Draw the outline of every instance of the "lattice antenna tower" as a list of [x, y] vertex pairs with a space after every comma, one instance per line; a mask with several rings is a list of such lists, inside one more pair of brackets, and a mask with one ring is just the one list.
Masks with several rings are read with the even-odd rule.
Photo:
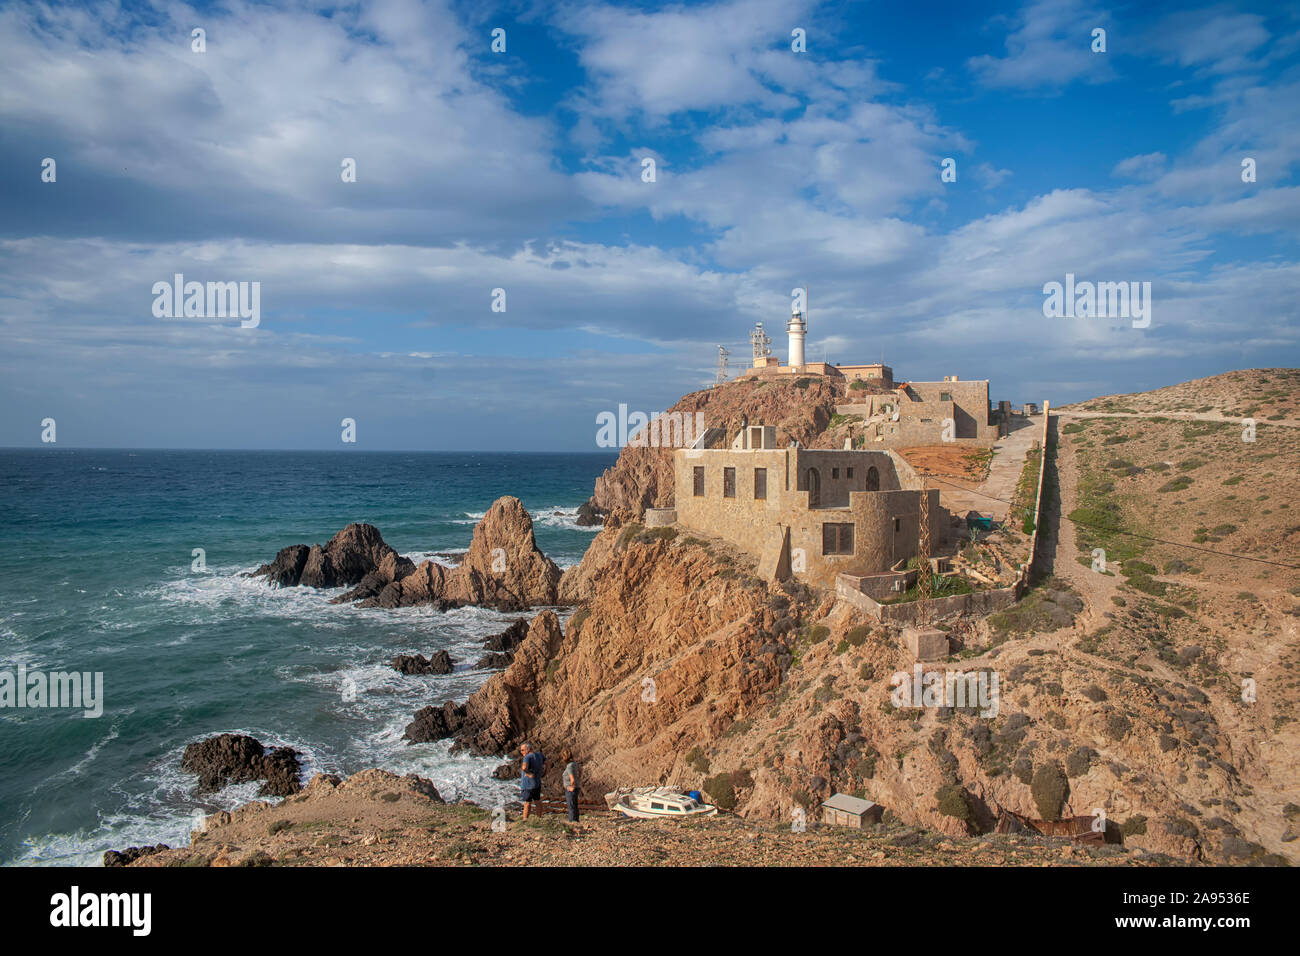
[[933, 594], [930, 558], [931, 545], [930, 536], [930, 510], [928, 490], [928, 484], [923, 474], [920, 480], [921, 489], [920, 494], [918, 557], [918, 600], [920, 601], [918, 623], [927, 623], [929, 619], [929, 602]]
[[764, 332], [763, 324], [759, 321], [751, 334], [750, 339], [753, 350], [753, 367], [759, 367], [761, 361], [771, 354], [770, 346], [771, 340]]
[[729, 350], [720, 345], [718, 348], [718, 361], [716, 386], [724, 384], [727, 378], [727, 359], [730, 354]]

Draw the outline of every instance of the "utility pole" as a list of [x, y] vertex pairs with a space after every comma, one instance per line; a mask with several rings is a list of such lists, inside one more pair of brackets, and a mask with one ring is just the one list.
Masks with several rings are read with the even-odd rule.
[[730, 353], [727, 349], [720, 345], [718, 348], [718, 357], [717, 378], [715, 386], [719, 386], [725, 383], [727, 375], [727, 358]]

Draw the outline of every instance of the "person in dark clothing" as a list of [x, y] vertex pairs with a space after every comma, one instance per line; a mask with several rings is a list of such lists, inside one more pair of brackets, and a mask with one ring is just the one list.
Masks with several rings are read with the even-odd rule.
[[575, 823], [579, 821], [578, 799], [580, 790], [579, 779], [579, 768], [570, 749], [566, 748], [562, 751], [561, 758], [564, 764], [561, 780], [564, 791], [568, 814], [568, 820]]

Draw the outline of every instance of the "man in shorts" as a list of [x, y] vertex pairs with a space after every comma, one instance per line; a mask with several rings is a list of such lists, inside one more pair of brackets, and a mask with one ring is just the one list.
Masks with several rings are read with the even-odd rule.
[[541, 754], [533, 751], [529, 743], [525, 742], [519, 746], [522, 760], [520, 785], [523, 804], [522, 819], [528, 819], [531, 808], [540, 814], [541, 785], [544, 762]]

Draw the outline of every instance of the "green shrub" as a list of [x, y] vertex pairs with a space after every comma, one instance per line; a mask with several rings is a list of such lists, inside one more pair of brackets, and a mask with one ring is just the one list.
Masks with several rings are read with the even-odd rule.
[[1022, 757], [1016, 760], [1012, 767], [1012, 774], [1022, 783], [1027, 785], [1031, 783], [1033, 772], [1033, 764], [1028, 758]]
[[866, 623], [855, 627], [848, 631], [845, 638], [849, 644], [856, 647], [860, 647], [865, 643], [871, 632], [871, 628]]
[[1125, 820], [1120, 829], [1122, 836], [1126, 837], [1144, 834], [1147, 832], [1147, 817], [1141, 814], [1137, 814]]
[[1084, 776], [1089, 772], [1093, 760], [1097, 755], [1095, 750], [1085, 746], [1076, 748], [1067, 758], [1066, 765], [1066, 773], [1069, 778]]
[[936, 794], [938, 809], [941, 814], [959, 819], [969, 826], [973, 820], [973, 814], [968, 793], [962, 786], [950, 784], [941, 787]]
[[697, 772], [703, 774], [708, 773], [710, 766], [710, 762], [701, 747], [697, 746], [686, 754], [685, 759], [688, 764]]
[[1121, 740], [1127, 735], [1131, 728], [1131, 721], [1125, 716], [1118, 714], [1112, 714], [1107, 718], [1105, 727], [1107, 733], [1112, 739]]
[[1040, 817], [1044, 821], [1058, 821], [1069, 789], [1067, 776], [1056, 762], [1047, 762], [1039, 766], [1035, 772], [1031, 784], [1031, 792]]
[[703, 789], [710, 797], [714, 805], [724, 810], [733, 810], [736, 805], [736, 796], [731, 773], [722, 773], [704, 780]]
[[582, 607], [577, 610], [569, 619], [567, 623], [567, 627], [570, 636], [575, 637], [579, 636], [583, 625], [590, 613], [588, 608]]

